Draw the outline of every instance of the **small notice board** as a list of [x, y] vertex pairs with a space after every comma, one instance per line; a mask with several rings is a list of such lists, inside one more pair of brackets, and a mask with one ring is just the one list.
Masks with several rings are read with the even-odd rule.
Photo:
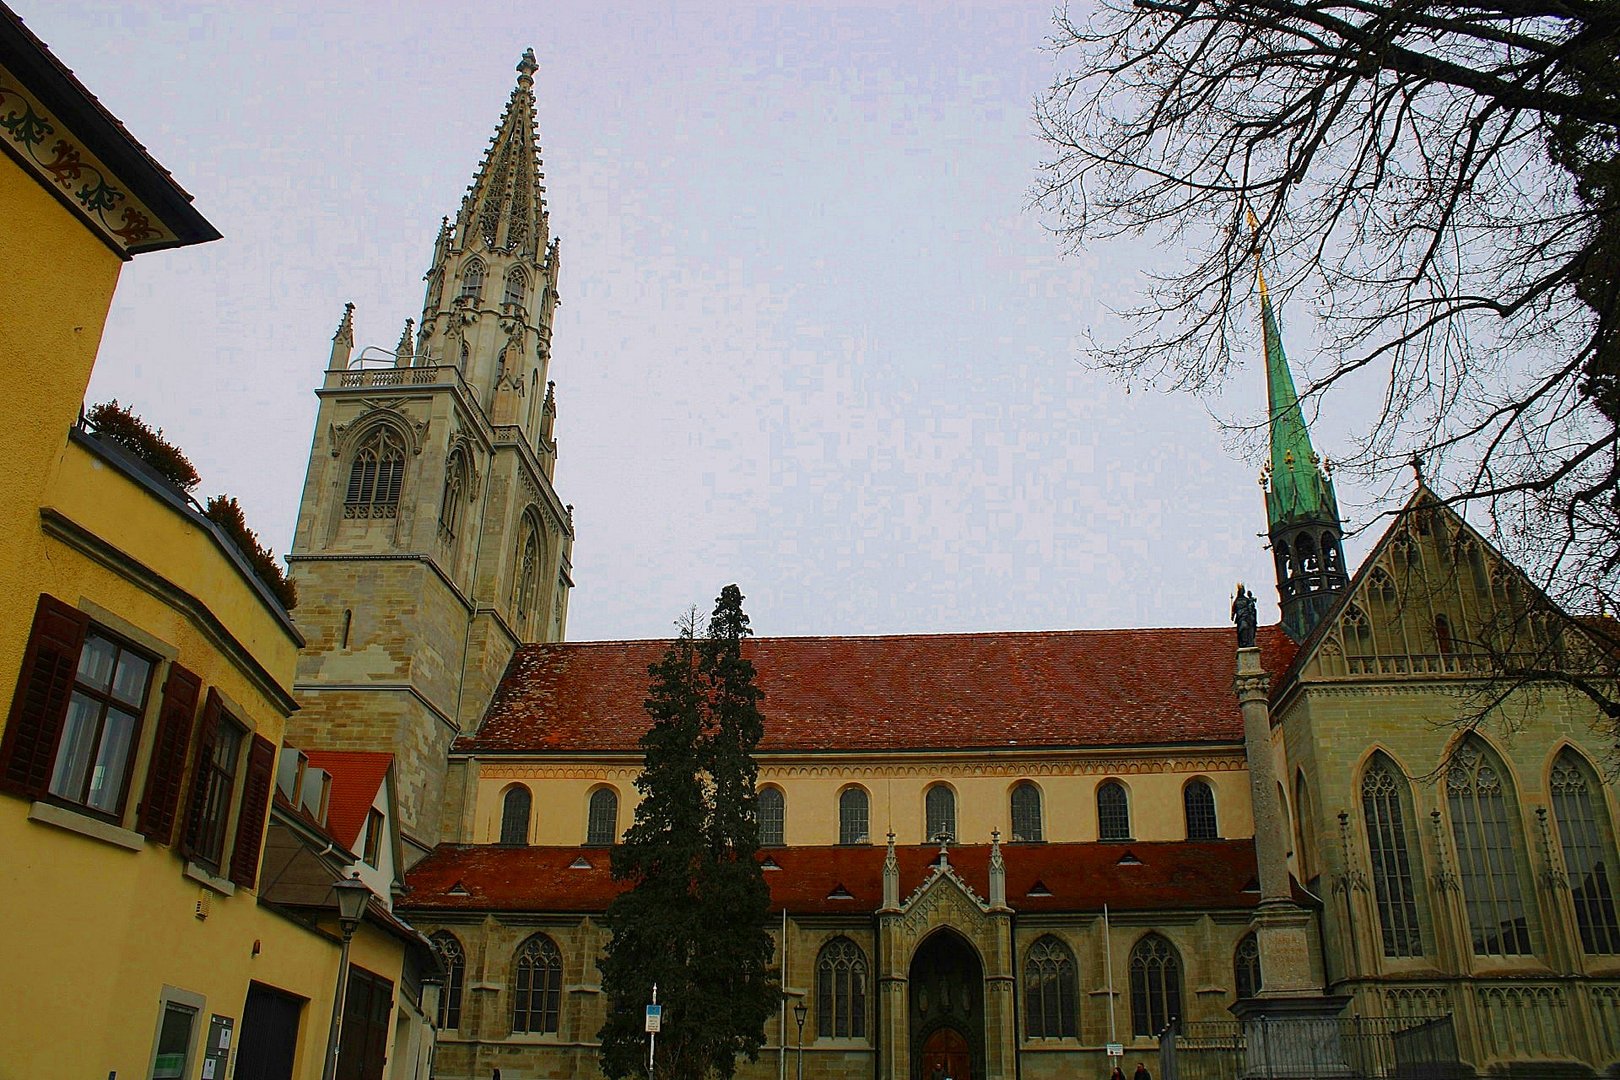
[[1117, 1043], [1108, 1043], [1106, 1046], [1106, 1052], [1108, 1057], [1124, 1057], [1124, 1052], [1123, 1044]]
[[662, 1006], [657, 1004], [646, 1005], [645, 1026], [645, 1031], [649, 1033], [658, 1033], [661, 1028], [661, 1020]]

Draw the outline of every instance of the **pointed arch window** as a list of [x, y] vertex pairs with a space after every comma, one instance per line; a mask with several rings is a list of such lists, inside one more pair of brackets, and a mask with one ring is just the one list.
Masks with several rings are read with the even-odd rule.
[[1096, 797], [1099, 826], [1099, 839], [1105, 841], [1118, 841], [1129, 840], [1131, 836], [1128, 796], [1124, 785], [1116, 780], [1108, 780], [1099, 786]]
[[1130, 975], [1132, 1030], [1134, 1035], [1148, 1037], [1157, 1035], [1173, 1020], [1182, 1016], [1182, 976], [1179, 955], [1173, 945], [1164, 937], [1152, 932], [1141, 939], [1133, 949], [1130, 958]]
[[1375, 567], [1369, 574], [1367, 582], [1367, 590], [1369, 595], [1392, 610], [1396, 606], [1398, 599], [1398, 594], [1394, 581], [1382, 567]]
[[848, 787], [839, 795], [839, 843], [845, 845], [864, 844], [869, 842], [869, 799], [866, 791], [859, 787]]
[[610, 846], [616, 842], [617, 832], [618, 801], [616, 792], [612, 788], [602, 787], [591, 794], [589, 805], [586, 844], [590, 846]]
[[1257, 938], [1255, 934], [1249, 933], [1238, 942], [1234, 954], [1234, 981], [1237, 999], [1241, 1000], [1255, 997], [1262, 988], [1262, 976]]
[[1454, 652], [1455, 644], [1449, 618], [1444, 614], [1436, 614], [1434, 618], [1433, 629], [1437, 650], [1442, 656], [1448, 656]]
[[501, 845], [522, 846], [527, 845], [532, 802], [532, 796], [527, 786], [518, 783], [508, 790], [503, 799], [500, 839]]
[[1303, 770], [1295, 772], [1294, 810], [1297, 829], [1297, 859], [1302, 878], [1309, 884], [1315, 877], [1315, 859], [1317, 852], [1315, 821], [1308, 785]]
[[818, 954], [816, 970], [817, 1000], [817, 1034], [824, 1038], [864, 1038], [866, 1034], [867, 996], [867, 961], [863, 951], [847, 937], [837, 937], [827, 943]]
[[454, 541], [460, 530], [468, 486], [468, 469], [465, 454], [459, 447], [452, 451], [447, 466], [438, 524], [441, 537], [450, 542]]
[[514, 964], [515, 986], [512, 1032], [553, 1033], [558, 1032], [562, 976], [562, 958], [559, 949], [550, 938], [542, 934], [535, 934], [526, 940], [517, 951]]
[[955, 793], [945, 784], [936, 784], [928, 789], [925, 798], [925, 840], [931, 842], [936, 841], [943, 836], [954, 840], [956, 836], [956, 816]]
[[1361, 779], [1361, 799], [1384, 954], [1389, 957], [1414, 957], [1423, 955], [1423, 945], [1417, 909], [1416, 878], [1412, 871], [1409, 840], [1404, 805], [1407, 794], [1406, 782], [1388, 759], [1380, 755], [1372, 761]]
[[430, 942], [440, 958], [445, 974], [439, 1005], [437, 1027], [441, 1030], [454, 1030], [459, 1027], [465, 976], [465, 953], [458, 939], [448, 931], [441, 930], [431, 935]]
[[441, 266], [430, 271], [428, 279], [429, 283], [427, 300], [425, 306], [431, 310], [440, 306], [442, 299], [444, 276], [444, 271]]
[[1472, 737], [1457, 750], [1446, 774], [1445, 787], [1474, 952], [1478, 955], [1522, 955], [1530, 953], [1528, 916], [1515, 841], [1518, 837], [1518, 813], [1502, 765], [1481, 741]]
[[1042, 815], [1041, 791], [1033, 782], [1021, 781], [1013, 788], [1010, 798], [1010, 813], [1013, 842], [1041, 842], [1044, 838]]
[[1025, 968], [1025, 1010], [1027, 1038], [1072, 1038], [1077, 1036], [1078, 1017], [1076, 967], [1071, 950], [1055, 936], [1048, 934], [1036, 940], [1027, 953]]
[[1374, 649], [1371, 629], [1365, 614], [1356, 605], [1348, 605], [1343, 618], [1343, 636], [1347, 657], [1371, 657], [1374, 653]]
[[530, 631], [539, 598], [540, 566], [540, 552], [538, 528], [532, 517], [526, 516], [522, 540], [519, 548], [514, 583], [513, 605], [516, 623], [526, 639]]
[[398, 434], [388, 427], [380, 426], [363, 440], [354, 454], [350, 469], [344, 505], [344, 517], [352, 519], [392, 518], [396, 516], [401, 491], [405, 459], [404, 445]]
[[1616, 845], [1611, 822], [1602, 798], [1602, 788], [1590, 764], [1566, 747], [1555, 762], [1551, 775], [1552, 806], [1583, 949], [1588, 954], [1612, 955], [1620, 952], [1620, 921], [1617, 917], [1614, 889]]
[[527, 288], [527, 276], [522, 268], [518, 266], [513, 266], [506, 276], [503, 295], [503, 305], [522, 306]]
[[486, 272], [483, 261], [475, 257], [467, 263], [463, 269], [459, 299], [474, 304], [481, 301]]
[[758, 792], [758, 812], [760, 843], [764, 846], [776, 847], [784, 845], [785, 825], [785, 798], [782, 789], [769, 785]]
[[1188, 782], [1183, 790], [1186, 835], [1188, 840], [1211, 840], [1219, 838], [1219, 834], [1213, 790], [1207, 780], [1195, 779]]

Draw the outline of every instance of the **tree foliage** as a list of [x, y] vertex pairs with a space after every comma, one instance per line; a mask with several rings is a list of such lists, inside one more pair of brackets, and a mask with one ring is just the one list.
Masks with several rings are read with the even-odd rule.
[[1444, 499], [1480, 507], [1492, 540], [1532, 571], [1549, 594], [1577, 611], [1613, 610], [1620, 564], [1620, 9], [1608, 0], [1463, 0], [1105, 0], [1085, 23], [1059, 15], [1054, 44], [1069, 70], [1037, 106], [1037, 120], [1052, 151], [1039, 193], [1068, 243], [1125, 235], [1159, 240], [1170, 255], [1117, 347], [1097, 352], [1096, 362], [1124, 377], [1203, 393], [1221, 384], [1239, 355], [1259, 352], [1252, 316], [1254, 254], [1262, 245], [1283, 292], [1315, 308], [1325, 335], [1303, 396], [1316, 399], [1344, 387], [1377, 388], [1381, 403], [1363, 442], [1342, 462], [1388, 484], [1415, 453]]
[[678, 638], [648, 673], [653, 678], [645, 706], [652, 724], [641, 741], [645, 763], [635, 785], [642, 796], [631, 828], [613, 854], [613, 877], [632, 884], [605, 913], [612, 937], [599, 965], [610, 1008], [600, 1036], [602, 1069], [615, 1079], [645, 1072], [646, 1044], [642, 1012], [656, 982], [666, 1021], [657, 1042], [656, 1080], [693, 1080], [710, 1075], [732, 1077], [739, 1055], [754, 1061], [764, 1039], [764, 1025], [779, 1003], [779, 988], [770, 966], [774, 946], [766, 929], [769, 895], [758, 860], [757, 771], [752, 755], [762, 735], [761, 692], [754, 684], [754, 665], [742, 655], [742, 641], [751, 633], [737, 585], [724, 588], [702, 637], [698, 636], [695, 612], [683, 622]]

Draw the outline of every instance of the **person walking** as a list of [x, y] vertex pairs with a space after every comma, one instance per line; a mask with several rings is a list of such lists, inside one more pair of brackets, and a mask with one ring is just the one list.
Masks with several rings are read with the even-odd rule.
[[1110, 1075], [1109, 1080], [1127, 1080], [1120, 1066], [1116, 1064], [1113, 1069], [1112, 1073]]
[[1152, 1080], [1151, 1074], [1143, 1062], [1138, 1061], [1132, 1080]]

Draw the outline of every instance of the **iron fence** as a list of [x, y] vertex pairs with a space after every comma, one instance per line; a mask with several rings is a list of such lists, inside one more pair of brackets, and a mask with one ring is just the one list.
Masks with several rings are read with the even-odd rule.
[[1463, 1080], [1474, 1076], [1473, 1070], [1460, 1061], [1451, 1017], [1394, 1018], [1354, 1016], [1320, 1021], [1208, 1021], [1172, 1024], [1160, 1035], [1160, 1074], [1164, 1080], [1236, 1080], [1248, 1076], [1319, 1080]]

